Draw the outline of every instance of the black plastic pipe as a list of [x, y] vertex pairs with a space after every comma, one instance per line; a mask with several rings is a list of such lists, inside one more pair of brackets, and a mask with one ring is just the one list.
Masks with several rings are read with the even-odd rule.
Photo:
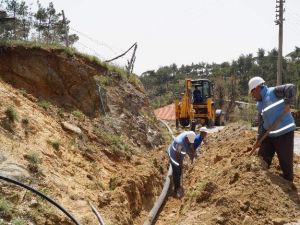
[[100, 225], [105, 225], [104, 221], [100, 214], [97, 210], [92, 203], [89, 202], [89, 204], [92, 209], [92, 210], [96, 216]]
[[66, 210], [61, 206], [53, 200], [40, 192], [31, 187], [13, 179], [3, 176], [0, 175], [0, 179], [14, 184], [22, 187], [36, 194], [45, 199], [52, 204], [62, 211], [65, 215], [73, 221], [76, 225], [80, 225], [80, 223], [76, 220], [74, 216], [73, 216]]
[[[172, 173], [172, 168], [170, 164], [169, 168], [165, 181], [162, 191], [159, 197], [155, 203], [153, 207], [149, 213], [148, 217], [146, 220], [143, 225], [152, 225], [157, 217], [160, 209], [162, 205], [166, 199], [170, 186], [171, 179]], [[160, 120], [167, 128], [172, 136], [173, 140], [175, 138], [171, 129], [168, 125], [167, 123], [166, 123], [162, 120]]]

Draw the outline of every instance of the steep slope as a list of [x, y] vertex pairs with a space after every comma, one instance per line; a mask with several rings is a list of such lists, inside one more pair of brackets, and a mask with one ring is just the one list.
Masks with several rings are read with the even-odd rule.
[[[17, 46], [2, 46], [0, 53], [0, 75], [3, 80], [0, 84], [0, 174], [21, 180], [52, 197], [72, 212], [84, 224], [97, 224], [96, 220], [89, 207], [88, 201], [93, 202], [109, 224], [138, 224], [149, 209], [160, 190], [164, 172], [164, 156], [163, 140], [147, 98], [137, 78], [132, 75], [113, 69], [75, 53], [57, 49], [48, 49]], [[0, 212], [4, 224], [18, 219], [37, 224], [72, 224], [64, 215], [44, 201], [21, 189], [1, 181]]]

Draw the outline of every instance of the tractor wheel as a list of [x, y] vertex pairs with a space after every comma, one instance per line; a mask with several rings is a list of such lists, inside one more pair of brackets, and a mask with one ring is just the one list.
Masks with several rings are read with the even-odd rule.
[[220, 126], [221, 125], [221, 121], [219, 120], [221, 120], [221, 116], [216, 116], [215, 121], [215, 126]]
[[206, 121], [208, 122], [206, 123], [208, 128], [210, 128], [214, 126], [214, 121], [210, 119]]
[[188, 119], [180, 119], [179, 121], [181, 126], [185, 127], [189, 126], [190, 122], [190, 120]]

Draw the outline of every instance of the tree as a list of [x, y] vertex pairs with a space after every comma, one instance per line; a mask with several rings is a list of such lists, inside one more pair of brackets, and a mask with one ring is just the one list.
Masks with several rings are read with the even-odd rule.
[[229, 119], [229, 115], [234, 111], [235, 106], [235, 102], [238, 98], [239, 96], [239, 92], [237, 88], [236, 87], [238, 86], [237, 81], [235, 77], [236, 76], [232, 76], [229, 80], [228, 89], [228, 98], [229, 102], [227, 108], [226, 107], [226, 112], [225, 119], [227, 120]]
[[43, 7], [42, 6], [39, 1], [37, 1], [38, 9], [36, 13], [34, 15], [35, 20], [34, 25], [38, 33], [38, 39], [41, 40], [41, 33], [43, 33], [46, 28], [46, 24], [47, 14], [46, 9]]
[[[19, 11], [20, 3], [19, 3], [15, 0], [5, 0], [6, 5], [6, 9], [8, 13], [11, 13], [14, 18], [17, 18], [17, 15]], [[9, 24], [11, 25], [7, 27], [7, 32], [6, 36], [10, 36], [14, 38], [15, 39], [17, 39], [16, 35], [17, 25], [17, 21], [15, 20], [14, 19], [12, 23]]]
[[18, 31], [18, 35], [17, 35], [19, 38], [27, 40], [31, 27], [32, 21], [31, 17], [31, 13], [29, 10], [29, 8], [25, 1], [21, 1], [20, 5], [19, 3], [18, 16], [18, 20], [19, 26]]
[[223, 109], [225, 101], [225, 94], [226, 96], [224, 80], [221, 78], [217, 78], [214, 83], [216, 84], [214, 86], [215, 100], [218, 106], [217, 108]]

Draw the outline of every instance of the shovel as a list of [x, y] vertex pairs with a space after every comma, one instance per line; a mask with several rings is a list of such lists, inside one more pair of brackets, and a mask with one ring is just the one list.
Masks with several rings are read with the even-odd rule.
[[285, 115], [288, 112], [284, 110], [273, 123], [270, 127], [259, 140], [258, 139], [252, 148], [251, 153], [250, 151], [250, 155], [252, 155], [254, 153], [258, 146], [262, 145], [261, 144], [272, 130], [277, 127], [282, 120]]

